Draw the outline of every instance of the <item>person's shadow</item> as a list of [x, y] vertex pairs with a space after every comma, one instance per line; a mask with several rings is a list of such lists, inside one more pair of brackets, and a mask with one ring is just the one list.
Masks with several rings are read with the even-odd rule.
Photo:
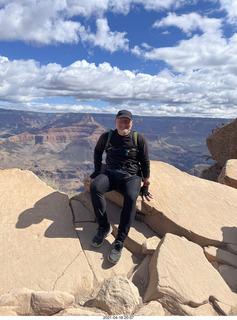
[[233, 226], [234, 227], [222, 227], [222, 234], [223, 238], [222, 242], [228, 244], [232, 244], [237, 245], [237, 227]]
[[44, 197], [35, 203], [34, 207], [28, 209], [24, 211], [18, 216], [18, 220], [16, 224], [16, 228], [21, 229], [28, 228], [33, 225], [41, 223], [45, 220], [49, 220], [53, 222], [48, 226], [48, 223], [45, 223], [45, 228], [44, 236], [48, 238], [78, 238], [73, 223], [73, 218], [71, 210], [69, 204], [67, 195], [56, 191]]

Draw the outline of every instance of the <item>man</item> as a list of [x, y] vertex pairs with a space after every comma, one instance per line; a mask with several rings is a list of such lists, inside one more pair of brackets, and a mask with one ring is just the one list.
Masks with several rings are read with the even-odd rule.
[[[92, 245], [99, 248], [103, 243], [105, 238], [112, 232], [112, 227], [107, 220], [106, 205], [104, 193], [115, 189], [121, 192], [124, 197], [124, 202], [120, 217], [120, 221], [118, 229], [118, 234], [116, 238], [112, 249], [108, 256], [108, 260], [115, 264], [119, 261], [125, 240], [136, 214], [136, 200], [141, 190], [143, 200], [149, 200], [154, 197], [148, 192], [150, 171], [150, 164], [147, 143], [143, 135], [131, 131], [133, 123], [131, 112], [124, 110], [118, 112], [115, 120], [116, 130], [107, 132], [101, 135], [95, 147], [94, 154], [94, 160], [95, 170], [90, 177], [91, 183], [90, 188], [91, 198], [96, 218], [99, 226], [96, 234], [92, 241]], [[106, 159], [106, 169], [101, 175], [100, 173], [102, 162], [102, 155], [105, 150], [107, 154]], [[143, 181], [143, 185], [141, 189], [141, 181]]]

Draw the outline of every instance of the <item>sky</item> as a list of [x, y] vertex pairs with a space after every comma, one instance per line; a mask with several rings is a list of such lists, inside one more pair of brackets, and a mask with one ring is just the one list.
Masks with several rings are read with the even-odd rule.
[[8, 109], [28, 110], [46, 112], [71, 112], [112, 113], [116, 114], [118, 110], [127, 109], [136, 115], [153, 116], [236, 118], [237, 108], [237, 0], [0, 0], [0, 107]]

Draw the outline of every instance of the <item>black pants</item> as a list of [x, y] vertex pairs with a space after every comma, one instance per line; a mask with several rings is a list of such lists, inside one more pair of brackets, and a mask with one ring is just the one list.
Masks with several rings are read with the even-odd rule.
[[136, 175], [132, 176], [132, 178], [126, 181], [120, 180], [113, 177], [106, 171], [105, 172], [96, 177], [92, 182], [90, 188], [91, 198], [94, 210], [95, 215], [98, 223], [100, 227], [106, 227], [108, 224], [106, 209], [106, 202], [104, 197], [104, 193], [113, 190], [117, 190], [122, 193], [124, 197], [124, 201], [123, 206], [121, 213], [117, 239], [121, 241], [124, 241], [130, 229], [132, 223], [135, 217], [136, 211], [136, 201], [140, 191], [141, 183], [141, 177]]

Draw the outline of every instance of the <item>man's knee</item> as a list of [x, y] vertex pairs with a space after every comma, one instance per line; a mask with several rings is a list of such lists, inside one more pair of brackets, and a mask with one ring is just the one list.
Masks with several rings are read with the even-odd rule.
[[99, 175], [91, 182], [90, 187], [90, 192], [93, 194], [103, 194], [108, 191], [106, 190], [109, 188], [108, 179], [105, 175]]

